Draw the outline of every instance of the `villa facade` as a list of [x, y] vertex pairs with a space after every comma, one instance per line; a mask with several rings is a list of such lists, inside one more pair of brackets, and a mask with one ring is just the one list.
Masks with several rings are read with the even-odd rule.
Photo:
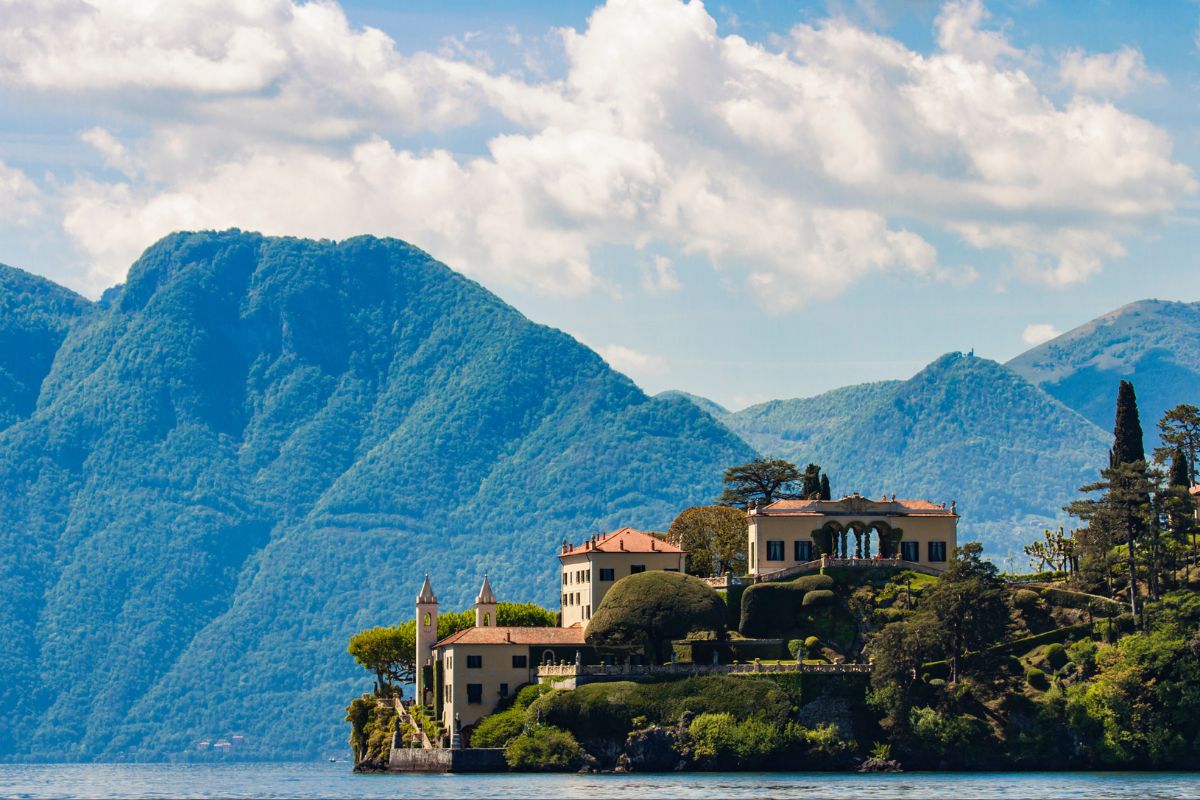
[[875, 501], [856, 494], [837, 500], [782, 500], [749, 509], [747, 513], [749, 574], [758, 577], [817, 560], [823, 557], [869, 559], [873, 558], [900, 559], [944, 571], [957, 544], [957, 510], [954, 502], [948, 507], [923, 500], [896, 500], [894, 496]]
[[681, 549], [652, 534], [627, 527], [613, 532], [593, 537], [576, 547], [564, 541], [558, 557], [561, 564], [561, 619], [564, 626], [579, 624], [585, 626], [615, 581], [632, 574], [657, 570], [683, 572], [686, 568], [686, 553]]

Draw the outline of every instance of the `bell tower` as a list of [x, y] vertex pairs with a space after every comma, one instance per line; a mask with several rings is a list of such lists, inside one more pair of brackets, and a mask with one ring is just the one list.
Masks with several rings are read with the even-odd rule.
[[432, 696], [434, 687], [425, 685], [423, 666], [432, 664], [433, 648], [437, 641], [438, 619], [438, 601], [432, 589], [428, 573], [426, 573], [423, 585], [416, 600], [416, 633], [415, 637], [416, 675], [416, 701], [421, 704], [426, 704], [426, 691]]
[[488, 581], [486, 573], [475, 603], [476, 618], [475, 627], [492, 627], [496, 626], [497, 601]]

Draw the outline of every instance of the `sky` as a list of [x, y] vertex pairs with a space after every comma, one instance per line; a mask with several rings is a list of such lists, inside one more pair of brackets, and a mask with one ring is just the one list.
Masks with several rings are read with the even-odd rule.
[[734, 409], [775, 398], [808, 396], [847, 384], [911, 376], [944, 352], [961, 350], [1002, 361], [1090, 319], [1139, 298], [1199, 301], [1200, 3], [870, 0], [825, 2], [623, 0], [595, 3], [205, 0], [153, 4], [138, 0], [0, 0], [0, 262], [34, 271], [93, 298], [119, 282], [144, 248], [172, 230], [240, 228], [270, 234], [342, 239], [364, 233], [405, 239], [483, 284], [532, 319], [570, 332], [651, 393], [681, 388]]

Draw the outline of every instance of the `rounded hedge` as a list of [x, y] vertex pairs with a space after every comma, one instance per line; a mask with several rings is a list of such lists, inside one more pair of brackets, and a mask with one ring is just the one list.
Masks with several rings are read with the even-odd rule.
[[642, 647], [648, 657], [659, 663], [671, 652], [670, 640], [683, 638], [693, 632], [715, 632], [719, 637], [725, 633], [726, 607], [714, 590], [698, 578], [679, 572], [651, 571], [628, 576], [616, 582], [605, 596], [586, 628], [585, 637], [588, 644], [598, 647]]
[[802, 602], [803, 607], [821, 606], [830, 605], [834, 602], [835, 596], [833, 591], [826, 589], [820, 589], [807, 592], [804, 596]]
[[1018, 589], [1013, 596], [1013, 603], [1018, 609], [1027, 610], [1034, 608], [1039, 604], [1040, 597], [1037, 592], [1027, 589]]
[[832, 589], [835, 583], [832, 577], [824, 574], [815, 574], [813, 575], [808, 575], [797, 578], [788, 584], [795, 590], [803, 592], [824, 589]]
[[1058, 643], [1053, 643], [1047, 647], [1044, 653], [1044, 657], [1046, 662], [1052, 669], [1057, 670], [1063, 667], [1069, 661], [1069, 657], [1063, 645]]
[[1026, 683], [1036, 690], [1043, 691], [1049, 689], [1049, 681], [1046, 674], [1041, 670], [1033, 666], [1026, 670], [1025, 677]]
[[812, 650], [820, 645], [820, 640], [815, 636], [809, 635], [804, 641], [804, 645], [808, 650]]
[[800, 654], [802, 649], [805, 648], [805, 643], [797, 639], [788, 640], [787, 649], [793, 659], [800, 659]]

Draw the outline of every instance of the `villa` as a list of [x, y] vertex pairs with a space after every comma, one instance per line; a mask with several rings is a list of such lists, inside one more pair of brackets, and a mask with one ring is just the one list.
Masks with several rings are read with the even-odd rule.
[[[475, 625], [437, 640], [438, 602], [427, 574], [416, 601], [416, 698], [424, 705], [439, 709], [442, 729], [469, 735], [470, 728], [523, 686], [538, 681], [539, 667], [545, 670], [592, 667], [609, 670], [613, 665], [613, 653], [600, 654], [584, 640], [587, 624], [614, 582], [631, 575], [654, 570], [685, 572], [688, 553], [661, 536], [626, 527], [606, 534], [593, 536], [576, 546], [564, 540], [557, 555], [560, 563], [560, 625], [551, 627], [514, 627], [497, 625], [498, 602], [486, 574], [475, 600]], [[817, 571], [831, 562], [857, 566], [912, 564], [924, 572], [942, 572], [957, 541], [957, 508], [921, 500], [869, 500], [856, 494], [837, 500], [781, 500], [765, 505], [753, 505], [747, 510], [748, 576], [736, 579], [741, 584], [785, 579], [804, 571]], [[627, 664], [640, 664], [640, 653], [627, 653]]]

